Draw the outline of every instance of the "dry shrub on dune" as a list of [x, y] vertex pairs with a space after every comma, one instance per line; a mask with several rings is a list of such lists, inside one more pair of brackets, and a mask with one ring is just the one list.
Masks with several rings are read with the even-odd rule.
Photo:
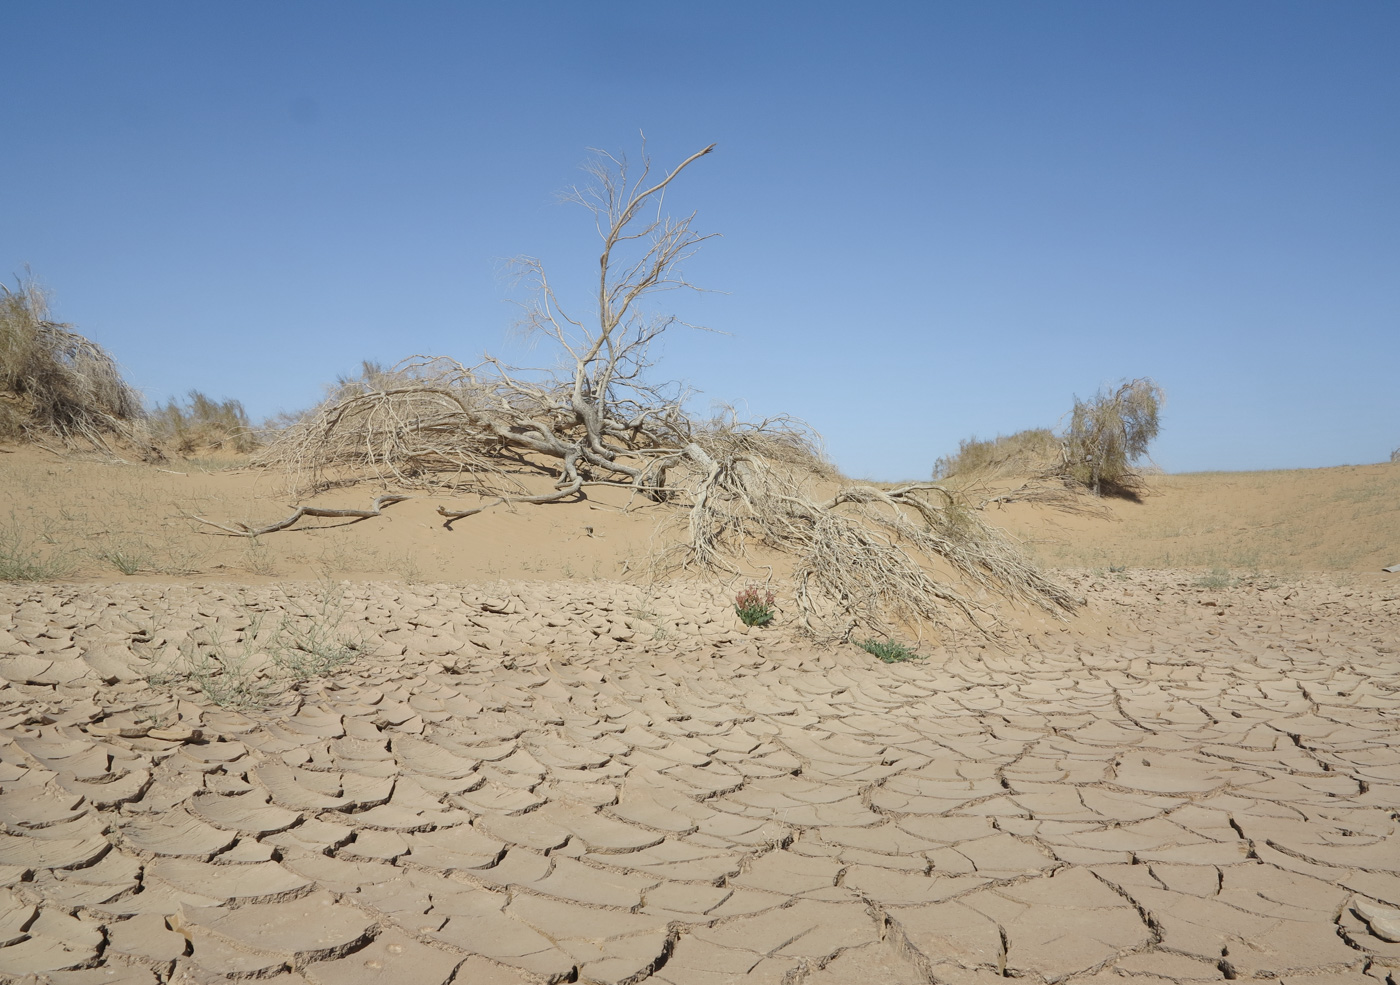
[[157, 405], [146, 418], [147, 430], [153, 440], [180, 455], [191, 455], [203, 451], [229, 451], [247, 454], [258, 447], [256, 434], [241, 402], [235, 399], [214, 400], [196, 389], [190, 391], [184, 403], [171, 398], [163, 405]]
[[971, 438], [960, 440], [958, 452], [937, 459], [932, 473], [936, 480], [953, 476], [992, 478], [1027, 475], [1055, 468], [1063, 462], [1063, 444], [1050, 428], [1034, 428], [990, 439]]
[[1159, 412], [1165, 393], [1152, 379], [1140, 378], [1122, 384], [1114, 390], [1103, 389], [1087, 402], [1076, 399], [1066, 437], [1065, 471], [1069, 478], [1092, 490], [1095, 496], [1108, 492], [1130, 494], [1140, 485], [1141, 477], [1132, 464], [1145, 455], [1149, 445], [1159, 433]]
[[15, 290], [0, 284], [0, 436], [36, 440], [51, 437], [66, 443], [82, 441], [106, 450], [108, 439], [137, 440], [134, 428], [143, 415], [140, 394], [124, 380], [115, 361], [100, 345], [73, 331], [72, 326], [50, 320], [47, 294], [33, 280], [18, 283]]
[[[602, 242], [594, 312], [586, 319], [560, 304], [541, 261], [526, 256], [515, 262], [531, 291], [523, 328], [552, 342], [565, 368], [554, 372], [520, 370], [488, 357], [473, 368], [445, 358], [414, 357], [388, 371], [368, 364], [360, 378], [341, 381], [324, 403], [281, 432], [258, 461], [287, 471], [298, 488], [308, 492], [370, 477], [402, 487], [474, 492], [486, 498], [480, 506], [460, 511], [438, 510], [450, 523], [502, 503], [542, 503], [581, 499], [589, 486], [611, 486], [674, 510], [686, 533], [684, 545], [658, 563], [732, 574], [754, 569], [756, 546], [792, 558], [801, 621], [815, 634], [841, 637], [857, 625], [886, 632], [946, 623], [950, 613], [985, 628], [989, 621], [988, 591], [1057, 612], [1074, 605], [1068, 594], [1041, 576], [1012, 542], [977, 519], [953, 494], [930, 483], [885, 492], [868, 486], [846, 486], [822, 453], [819, 439], [807, 426], [786, 417], [748, 424], [728, 415], [705, 421], [687, 414], [683, 388], [648, 383], [649, 348], [664, 332], [685, 323], [644, 306], [655, 293], [691, 287], [680, 268], [708, 236], [694, 231], [691, 216], [673, 218], [661, 209], [664, 193], [681, 172], [713, 149], [712, 144], [663, 175], [654, 175], [646, 157], [634, 172], [625, 159], [603, 155], [587, 168], [592, 181], [565, 196], [593, 213]], [[514, 477], [524, 471], [553, 478], [552, 490], [532, 493]], [[815, 484], [837, 487], [836, 495], [815, 496], [803, 491]], [[960, 590], [938, 579], [946, 568], [965, 586]]]
[[314, 492], [371, 478], [406, 488], [438, 488], [504, 494], [492, 481], [505, 478], [495, 458], [500, 450], [492, 425], [508, 419], [490, 404], [479, 376], [452, 359], [415, 356], [388, 370], [367, 362], [360, 377], [340, 379], [327, 400], [275, 434], [256, 460], [260, 465], [285, 471], [295, 492]]
[[[1039, 503], [1067, 511], [1105, 515], [1101, 507], [1085, 503], [1077, 493], [1087, 489], [1095, 498], [1110, 495], [1136, 499], [1145, 487], [1143, 472], [1136, 466], [1160, 431], [1159, 413], [1165, 398], [1162, 388], [1149, 378], [1139, 378], [1104, 389], [1088, 400], [1075, 399], [1068, 424], [1060, 434], [1048, 428], [1029, 429], [988, 440], [964, 439], [955, 454], [939, 458], [934, 465], [933, 478], [952, 481], [960, 490], [982, 493], [981, 506], [1018, 501]], [[1002, 480], [1024, 479], [1016, 489], [1007, 489]]]

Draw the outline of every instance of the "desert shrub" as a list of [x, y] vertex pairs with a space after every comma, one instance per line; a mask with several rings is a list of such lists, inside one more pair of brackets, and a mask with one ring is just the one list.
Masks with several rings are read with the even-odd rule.
[[859, 643], [860, 647], [886, 663], [896, 663], [919, 659], [918, 654], [910, 649], [905, 645], [895, 640], [879, 640], [871, 638]]
[[1111, 393], [1106, 389], [1087, 402], [1076, 399], [1065, 440], [1067, 477], [1101, 495], [1105, 491], [1130, 491], [1138, 477], [1132, 463], [1145, 455], [1149, 444], [1159, 433], [1159, 411], [1164, 398], [1163, 390], [1150, 379], [1143, 378], [1124, 383]]
[[282, 416], [281, 427], [255, 459], [260, 466], [286, 470], [295, 490], [320, 490], [369, 477], [411, 488], [439, 488], [497, 492], [496, 482], [518, 494], [519, 486], [503, 474], [502, 442], [496, 430], [515, 423], [516, 415], [548, 414], [542, 401], [537, 406], [499, 392], [475, 372], [448, 358], [415, 356], [387, 369], [374, 362], [364, 361], [360, 375], [339, 377], [321, 403], [304, 413]]
[[109, 436], [131, 437], [131, 425], [143, 415], [140, 394], [124, 380], [115, 361], [102, 347], [72, 330], [72, 326], [50, 320], [47, 294], [32, 281], [18, 283], [15, 290], [0, 284], [0, 398], [0, 431], [11, 437], [36, 437], [46, 433], [66, 440], [83, 439], [99, 445]]
[[1021, 430], [1011, 435], [998, 435], [995, 439], [983, 440], [975, 436], [960, 441], [958, 451], [948, 456], [940, 457], [935, 464], [932, 475], [935, 480], [961, 475], [992, 472], [1008, 474], [1026, 474], [1043, 470], [1060, 459], [1062, 446], [1060, 441], [1048, 427]]
[[1398, 447], [1391, 452], [1389, 459], [1391, 463], [1400, 463], [1400, 447]]
[[157, 405], [148, 418], [152, 439], [182, 455], [190, 455], [200, 450], [228, 450], [246, 454], [256, 449], [258, 442], [241, 402], [231, 399], [216, 402], [197, 390], [190, 390], [186, 403], [181, 403], [172, 398], [163, 405]]

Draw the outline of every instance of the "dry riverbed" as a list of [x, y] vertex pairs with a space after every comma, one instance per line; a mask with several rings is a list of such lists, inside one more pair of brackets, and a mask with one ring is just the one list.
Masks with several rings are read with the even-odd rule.
[[[1010, 976], [1056, 983], [1259, 979], [1318, 984], [1400, 976], [1400, 812], [1400, 579], [1318, 576], [1215, 585], [1185, 571], [1102, 575], [1074, 576], [1099, 616], [1101, 631], [1053, 630], [1019, 653], [965, 642], [890, 666], [854, 647], [816, 648], [773, 631], [744, 632], [717, 596], [598, 583], [439, 586], [0, 585], [0, 979], [27, 982], [449, 983], [966, 983]], [[347, 647], [316, 676], [286, 656], [329, 625]], [[245, 689], [212, 693], [210, 652], [241, 661]]]

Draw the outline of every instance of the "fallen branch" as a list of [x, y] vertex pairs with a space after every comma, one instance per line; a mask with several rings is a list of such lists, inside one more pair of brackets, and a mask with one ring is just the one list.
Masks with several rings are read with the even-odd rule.
[[351, 518], [356, 522], [381, 515], [382, 507], [413, 498], [405, 495], [386, 494], [375, 498], [370, 510], [332, 509], [298, 506], [288, 518], [256, 529], [242, 523], [236, 523], [232, 526], [212, 521], [194, 514], [186, 514], [187, 518], [223, 531], [229, 535], [252, 538], [288, 528], [305, 516], [325, 518]]
[[442, 506], [438, 506], [436, 512], [445, 519], [443, 527], [451, 529], [452, 522], [478, 514], [494, 506], [507, 502], [506, 498], [498, 498], [494, 501], [476, 508], [462, 511], [455, 511], [449, 510]]

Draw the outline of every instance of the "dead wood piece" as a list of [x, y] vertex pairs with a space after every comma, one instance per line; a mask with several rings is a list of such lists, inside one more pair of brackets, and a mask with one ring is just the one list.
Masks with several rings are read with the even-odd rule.
[[436, 512], [445, 519], [442, 527], [450, 529], [453, 522], [478, 514], [508, 501], [504, 498], [498, 498], [492, 502], [473, 509], [459, 511], [449, 510], [442, 506], [438, 506]]
[[231, 526], [206, 519], [189, 513], [188, 518], [223, 531], [229, 535], [252, 538], [288, 528], [305, 516], [325, 518], [352, 518], [357, 521], [382, 515], [382, 507], [413, 498], [406, 495], [385, 494], [378, 497], [373, 501], [372, 508], [367, 510], [338, 509], [298, 506], [291, 515], [280, 521], [255, 529], [238, 522]]

